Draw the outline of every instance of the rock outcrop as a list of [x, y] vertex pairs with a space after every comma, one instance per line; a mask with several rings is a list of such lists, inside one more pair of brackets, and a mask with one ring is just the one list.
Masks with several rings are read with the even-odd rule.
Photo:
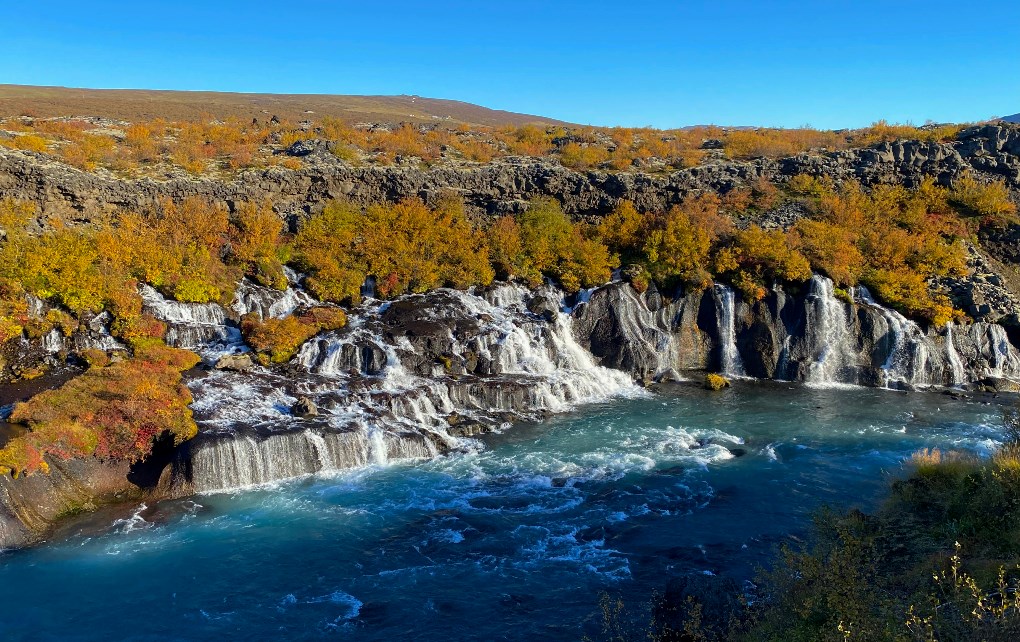
[[50, 459], [50, 472], [17, 479], [0, 475], [0, 549], [22, 547], [36, 542], [47, 535], [54, 526], [62, 520], [74, 515], [93, 510], [102, 505], [141, 499], [150, 495], [151, 489], [144, 488], [145, 483], [137, 479], [127, 462], [102, 462], [96, 459], [63, 461]]
[[900, 141], [868, 148], [826, 153], [812, 153], [781, 160], [760, 159], [746, 162], [719, 160], [668, 174], [646, 174], [635, 172], [573, 171], [551, 161], [511, 157], [484, 164], [440, 165], [424, 168], [415, 165], [377, 166], [353, 166], [335, 157], [324, 142], [304, 141], [291, 151], [305, 161], [302, 170], [290, 170], [278, 167], [243, 171], [232, 177], [194, 177], [182, 172], [161, 178], [124, 179], [107, 171], [83, 172], [35, 153], [0, 149], [0, 196], [36, 202], [45, 213], [62, 213], [85, 220], [115, 208], [138, 208], [161, 200], [200, 196], [230, 204], [240, 201], [269, 199], [282, 215], [297, 216], [320, 209], [330, 199], [346, 199], [359, 204], [417, 196], [431, 203], [448, 191], [462, 196], [470, 212], [480, 215], [518, 212], [530, 198], [547, 195], [559, 199], [568, 213], [580, 217], [604, 215], [619, 199], [631, 199], [640, 210], [665, 210], [695, 190], [711, 189], [723, 192], [761, 177], [780, 182], [801, 173], [829, 176], [837, 180], [855, 178], [866, 184], [885, 183], [916, 185], [927, 175], [946, 185], [966, 171], [1004, 178], [1012, 188], [1020, 188], [1020, 126], [1000, 123], [970, 128], [951, 143]]
[[[817, 275], [803, 292], [789, 292], [775, 287], [763, 300], [748, 304], [721, 286], [702, 292], [689, 293], [664, 304], [657, 293], [638, 294], [631, 286], [619, 282], [598, 290], [575, 313], [575, 331], [580, 342], [606, 365], [625, 370], [646, 381], [672, 377], [674, 371], [705, 370], [737, 376], [828, 384], [848, 384], [894, 388], [985, 386], [989, 380], [1020, 378], [1020, 356], [1001, 326], [980, 322], [966, 326], [952, 325], [926, 329], [893, 311], [876, 304], [862, 287], [851, 302], [835, 296], [831, 282]], [[1008, 391], [1007, 384], [994, 386]]]

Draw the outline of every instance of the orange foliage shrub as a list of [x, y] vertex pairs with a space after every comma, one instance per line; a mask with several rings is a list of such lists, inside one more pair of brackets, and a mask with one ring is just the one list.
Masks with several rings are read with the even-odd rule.
[[533, 285], [539, 285], [544, 277], [555, 279], [569, 292], [575, 292], [584, 287], [593, 287], [609, 281], [612, 269], [618, 265], [618, 260], [597, 237], [597, 232], [571, 222], [555, 199], [539, 199], [530, 203], [528, 209], [518, 217], [522, 252], [511, 260], [515, 267], [514, 273], [526, 279]]
[[249, 314], [242, 318], [241, 328], [244, 339], [257, 353], [263, 361], [274, 363], [282, 363], [290, 360], [301, 346], [308, 340], [320, 332], [342, 328], [346, 323], [346, 316], [340, 308], [324, 307], [316, 307], [295, 315], [288, 316], [282, 319], [271, 318], [262, 320], [255, 314]]
[[559, 155], [561, 163], [566, 167], [574, 169], [591, 169], [597, 167], [604, 162], [609, 159], [610, 153], [601, 147], [582, 145], [572, 142], [567, 144], [560, 150]]
[[150, 454], [154, 439], [167, 433], [178, 443], [194, 436], [198, 432], [188, 406], [192, 400], [190, 392], [181, 381], [181, 372], [194, 366], [200, 360], [194, 353], [168, 348], [159, 341], [137, 344], [135, 358], [107, 365], [97, 364], [57, 389], [44, 392], [16, 406], [10, 421], [26, 424], [30, 432], [13, 439], [0, 451], [0, 471], [17, 474], [49, 470], [44, 457], [68, 458], [95, 456], [106, 459], [139, 460]]
[[649, 271], [654, 278], [663, 283], [681, 282], [698, 289], [706, 287], [711, 283], [712, 277], [709, 268], [710, 255], [715, 245], [732, 231], [732, 221], [719, 212], [719, 198], [712, 194], [686, 199], [682, 205], [671, 209], [663, 218], [656, 222], [647, 235], [643, 250]]
[[247, 275], [262, 285], [283, 290], [289, 285], [282, 265], [289, 259], [289, 247], [285, 245], [283, 237], [284, 223], [280, 216], [273, 211], [269, 201], [259, 205], [248, 203], [239, 203], [231, 219], [230, 234], [230, 244], [231, 258], [243, 266]]
[[962, 206], [967, 214], [980, 217], [981, 226], [1002, 227], [1020, 222], [1017, 216], [1017, 205], [1010, 200], [1009, 193], [1003, 180], [987, 183], [982, 183], [976, 180], [972, 174], [966, 174], [953, 187], [950, 197], [952, 201]]
[[928, 179], [916, 190], [910, 191], [898, 186], [878, 186], [868, 193], [852, 182], [838, 191], [822, 182], [804, 177], [798, 180], [798, 190], [817, 196], [813, 206], [815, 215], [796, 224], [794, 232], [813, 266], [844, 287], [864, 283], [879, 300], [910, 316], [925, 318], [937, 324], [942, 324], [958, 316], [944, 296], [932, 292], [927, 283], [929, 277], [963, 273], [966, 267], [964, 247], [958, 240], [966, 231], [947, 203], [947, 192]]
[[643, 233], [645, 226], [645, 217], [638, 213], [631, 201], [621, 200], [610, 213], [600, 221], [598, 230], [600, 239], [611, 249], [623, 255], [628, 255], [636, 253], [644, 242]]
[[730, 158], [745, 159], [761, 157], [777, 158], [791, 156], [813, 149], [825, 148], [836, 149], [845, 147], [845, 138], [834, 132], [809, 129], [745, 129], [729, 131], [724, 140], [724, 151]]
[[295, 238], [296, 261], [311, 274], [307, 284], [318, 297], [332, 301], [359, 300], [361, 287], [368, 276], [375, 277], [379, 295], [389, 297], [408, 292], [422, 292], [445, 285], [456, 287], [490, 283], [494, 275], [483, 233], [472, 228], [458, 202], [447, 199], [431, 210], [416, 198], [393, 205], [372, 205], [364, 211], [345, 203], [331, 203], [322, 212], [306, 221]]
[[722, 274], [730, 273], [733, 283], [749, 301], [757, 301], [765, 296], [767, 286], [774, 282], [802, 282], [811, 278], [811, 265], [796, 246], [796, 237], [779, 230], [766, 231], [753, 224], [749, 228], [736, 232], [732, 245], [721, 250], [716, 257], [716, 272]]

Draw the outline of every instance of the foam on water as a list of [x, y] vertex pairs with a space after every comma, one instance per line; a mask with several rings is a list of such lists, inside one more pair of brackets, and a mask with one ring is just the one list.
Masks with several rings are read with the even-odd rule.
[[[996, 408], [919, 393], [896, 395], [874, 390], [824, 391], [745, 384], [720, 395], [691, 387], [654, 400], [625, 399], [485, 438], [487, 449], [407, 464], [395, 460], [240, 493], [205, 495], [198, 501], [139, 506], [102, 533], [9, 556], [0, 567], [0, 616], [9, 635], [89, 639], [94, 630], [108, 638], [128, 638], [143, 628], [154, 638], [216, 639], [273, 635], [332, 640], [340, 628], [368, 641], [413, 638], [435, 642], [466, 635], [492, 640], [510, 627], [524, 638], [571, 638], [597, 610], [600, 591], [622, 592], [628, 602], [641, 603], [676, 574], [708, 573], [746, 579], [767, 559], [773, 542], [808, 525], [812, 509], [822, 503], [868, 505], [912, 451], [939, 445], [984, 452], [1001, 437]], [[331, 427], [321, 426], [303, 437], [304, 453], [317, 467], [330, 462]], [[118, 619], [96, 610], [84, 594], [118, 608]], [[382, 433], [389, 458], [391, 441]]]

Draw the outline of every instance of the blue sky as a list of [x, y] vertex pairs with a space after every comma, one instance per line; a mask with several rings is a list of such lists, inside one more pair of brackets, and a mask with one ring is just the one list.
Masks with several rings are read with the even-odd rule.
[[634, 0], [627, 2], [388, 2], [256, 1], [80, 2], [42, 2], [20, 9], [19, 29], [7, 28], [0, 56], [0, 82], [106, 88], [197, 89], [286, 93], [406, 94], [455, 99], [589, 124], [668, 127], [702, 124], [838, 127], [866, 125], [882, 117], [893, 122], [968, 121], [1020, 112], [1020, 2], [749, 1], [681, 2]]

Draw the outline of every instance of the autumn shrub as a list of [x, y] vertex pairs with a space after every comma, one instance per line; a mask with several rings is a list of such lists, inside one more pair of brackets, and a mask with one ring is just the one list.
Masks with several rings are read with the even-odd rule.
[[260, 205], [245, 202], [238, 204], [232, 216], [229, 236], [231, 258], [243, 267], [247, 276], [264, 286], [282, 290], [286, 289], [288, 283], [283, 266], [289, 258], [289, 247], [285, 245], [283, 237], [284, 223], [281, 217], [273, 211], [270, 203], [265, 202]]
[[804, 128], [800, 129], [737, 129], [728, 132], [724, 139], [724, 151], [730, 158], [743, 159], [765, 157], [774, 158], [792, 156], [811, 149], [824, 148], [837, 149], [845, 147], [846, 139], [835, 132]]
[[294, 242], [296, 262], [310, 274], [308, 287], [322, 299], [338, 302], [359, 300], [361, 287], [368, 276], [375, 277], [379, 296], [390, 297], [409, 292], [423, 292], [444, 285], [461, 288], [476, 284], [487, 285], [494, 277], [483, 232], [474, 229], [464, 214], [462, 204], [447, 198], [432, 210], [416, 199], [409, 199], [393, 205], [377, 204], [363, 210], [346, 203], [334, 202], [305, 222], [299, 230]]
[[1015, 500], [1020, 489], [1020, 468], [997, 454], [991, 458], [927, 449], [914, 455], [907, 463], [909, 476], [892, 482], [889, 496], [874, 514], [826, 509], [817, 514], [810, 540], [800, 545], [784, 547], [778, 565], [760, 578], [756, 603], [745, 613], [747, 628], [736, 640], [853, 640], [866, 641], [937, 640], [949, 642], [976, 640], [1012, 640], [1020, 631], [1020, 568], [1015, 564], [1020, 551], [1020, 504]]
[[242, 317], [241, 328], [243, 337], [262, 360], [269, 363], [282, 363], [290, 360], [301, 346], [308, 340], [320, 332], [338, 329], [346, 325], [346, 316], [340, 308], [324, 307], [315, 307], [297, 314], [287, 316], [281, 319], [271, 318], [263, 320], [256, 314], [249, 314]]
[[682, 283], [697, 289], [703, 289], [711, 283], [712, 277], [710, 261], [714, 249], [732, 234], [732, 221], [719, 212], [719, 199], [713, 193], [687, 199], [679, 206], [673, 208], [660, 219], [653, 221], [645, 239], [643, 250], [644, 260], [650, 273], [655, 280], [667, 284]]
[[775, 282], [802, 282], [811, 278], [811, 265], [796, 245], [796, 236], [779, 230], [767, 231], [753, 224], [746, 229], [735, 233], [732, 244], [718, 252], [715, 258], [715, 273], [729, 275], [730, 280], [741, 292], [748, 301], [758, 301], [765, 296], [768, 286]]
[[520, 226], [514, 216], [501, 216], [492, 222], [486, 230], [486, 242], [489, 248], [490, 259], [496, 275], [500, 278], [509, 280], [520, 274], [524, 268], [523, 261], [523, 243]]
[[305, 283], [310, 291], [322, 300], [341, 302], [347, 300], [357, 301], [360, 297], [360, 289], [367, 275], [367, 266], [357, 250], [361, 243], [363, 214], [357, 207], [345, 202], [330, 202], [322, 211], [303, 222], [295, 238], [295, 258], [299, 266], [310, 274]]
[[710, 373], [705, 375], [704, 387], [710, 390], [718, 391], [731, 385], [728, 379], [721, 375], [713, 373]]
[[68, 164], [84, 170], [92, 170], [101, 165], [108, 165], [116, 156], [116, 141], [107, 135], [87, 133], [77, 138], [68, 141], [59, 148], [61, 159]]
[[789, 189], [808, 196], [811, 216], [796, 223], [791, 236], [811, 263], [812, 268], [829, 276], [838, 286], [846, 288], [862, 283], [882, 302], [912, 317], [926, 319], [938, 325], [960, 317], [945, 296], [932, 290], [928, 281], [933, 277], [964, 274], [966, 268], [966, 252], [961, 239], [967, 230], [949, 204], [947, 191], [927, 179], [914, 191], [898, 186], [877, 186], [868, 193], [855, 183], [850, 182], [837, 189], [827, 182], [801, 175], [790, 180]]
[[0, 204], [0, 226], [7, 232], [0, 248], [0, 280], [16, 285], [17, 289], [64, 306], [76, 313], [102, 310], [104, 278], [99, 265], [99, 253], [94, 234], [91, 230], [64, 227], [58, 223], [35, 235], [29, 229], [35, 212], [32, 206], [5, 201]]
[[581, 145], [575, 142], [570, 142], [560, 149], [559, 154], [560, 162], [566, 167], [580, 170], [596, 168], [602, 163], [609, 159], [610, 154], [606, 149], [597, 146]]
[[528, 207], [518, 218], [522, 251], [516, 262], [520, 265], [517, 273], [534, 285], [540, 284], [544, 276], [558, 281], [568, 292], [603, 284], [609, 280], [612, 269], [618, 265], [618, 260], [599, 239], [597, 231], [572, 222], [555, 199], [538, 199], [530, 203]]
[[799, 235], [799, 242], [803, 253], [815, 269], [832, 279], [838, 286], [845, 287], [857, 284], [864, 268], [864, 258], [858, 246], [860, 230], [851, 229], [822, 220], [803, 219], [795, 224], [794, 233]]
[[15, 149], [40, 153], [49, 152], [49, 146], [45, 139], [35, 134], [24, 134], [17, 135], [10, 139], [5, 139], [2, 141]]
[[508, 153], [515, 155], [542, 157], [550, 153], [553, 148], [552, 142], [556, 133], [533, 125], [526, 125], [518, 127], [510, 126], [496, 132], [494, 137], [505, 146]]
[[954, 140], [965, 125], [949, 125], [918, 127], [908, 124], [891, 124], [884, 120], [880, 120], [867, 127], [851, 132], [848, 139], [853, 146], [867, 147], [882, 142], [891, 142], [899, 140], [919, 140], [929, 142], [944, 142]]
[[631, 202], [626, 200], [621, 200], [608, 215], [602, 218], [599, 224], [599, 237], [610, 249], [624, 256], [632, 256], [639, 251], [644, 239], [642, 233], [646, 224], [646, 218], [639, 213]]
[[18, 474], [48, 471], [47, 457], [66, 459], [94, 456], [104, 459], [137, 461], [145, 458], [151, 451], [154, 440], [164, 435], [170, 435], [177, 444], [192, 437], [198, 432], [189, 407], [192, 400], [190, 392], [181, 380], [181, 372], [194, 366], [200, 360], [196, 354], [167, 347], [156, 339], [136, 344], [134, 358], [106, 364], [99, 360], [83, 374], [53, 390], [46, 391], [15, 407], [9, 420], [26, 425], [28, 432], [11, 440], [0, 452], [0, 471]]
[[789, 179], [786, 186], [792, 193], [805, 196], [822, 197], [832, 193], [834, 188], [832, 180], [828, 176], [817, 177], [802, 173], [794, 176]]
[[1010, 198], [1009, 192], [1003, 180], [986, 183], [979, 182], [973, 175], [968, 173], [958, 180], [954, 185], [950, 196], [951, 200], [961, 206], [967, 214], [978, 217], [982, 226], [995, 227], [1002, 227], [1020, 222], [1017, 216], [1017, 206]]
[[763, 176], [756, 179], [751, 186], [751, 206], [760, 211], [767, 211], [779, 205], [781, 198], [780, 192], [777, 186]]
[[119, 216], [114, 226], [102, 232], [99, 239], [102, 252], [111, 264], [122, 266], [129, 275], [156, 288], [168, 296], [180, 301], [203, 303], [213, 301], [229, 302], [235, 283], [243, 270], [226, 264], [223, 260], [230, 235], [230, 224], [226, 207], [193, 196], [178, 203], [167, 201], [143, 214], [125, 212]]

